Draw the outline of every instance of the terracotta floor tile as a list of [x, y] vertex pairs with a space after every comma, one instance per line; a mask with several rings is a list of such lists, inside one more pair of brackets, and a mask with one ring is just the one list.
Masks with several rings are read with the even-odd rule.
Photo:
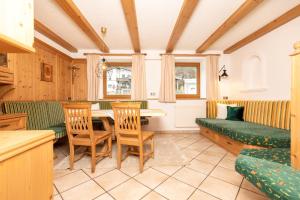
[[258, 194], [241, 188], [236, 199], [237, 200], [267, 200], [268, 198], [264, 196]]
[[209, 175], [219, 179], [220, 179], [237, 186], [239, 187], [243, 179], [243, 177], [238, 173], [229, 169], [217, 166], [212, 172], [212, 173]]
[[173, 176], [175, 178], [185, 183], [197, 188], [200, 184], [206, 177], [207, 175], [197, 172], [191, 169], [185, 167], [176, 172]]
[[130, 178], [130, 177], [126, 175], [120, 171], [116, 169], [114, 170], [109, 172], [103, 175], [99, 176], [96, 178], [95, 179], [96, 182], [100, 184], [100, 186], [104, 188], [107, 191], [124, 182]]
[[64, 200], [88, 200], [93, 199], [106, 192], [97, 184], [92, 180], [89, 181], [84, 183], [83, 183], [61, 194]]
[[117, 200], [138, 200], [148, 193], [149, 191], [150, 193], [150, 189], [139, 183], [135, 180], [134, 179], [130, 179], [130, 180], [123, 183], [112, 190], [108, 192]]
[[214, 196], [224, 200], [234, 200], [238, 192], [239, 189], [240, 188], [231, 184], [215, 178], [209, 176], [203, 181], [199, 188], [201, 190]]
[[108, 193], [104, 193], [106, 194], [103, 194], [95, 199], [93, 200], [114, 200]]
[[55, 178], [54, 183], [59, 192], [63, 192], [71, 188], [89, 180], [90, 178], [90, 177], [86, 175], [83, 171], [79, 170], [79, 171], [74, 172], [56, 179]]
[[208, 174], [212, 171], [215, 166], [215, 165], [202, 161], [196, 160], [192, 160], [189, 166], [188, 164], [187, 167], [195, 170], [200, 172], [204, 174]]
[[166, 181], [160, 185], [155, 189], [155, 191], [171, 200], [183, 200], [188, 199], [188, 198], [192, 193], [196, 189], [171, 177]]
[[165, 198], [159, 194], [153, 191], [148, 194], [143, 198], [141, 199], [144, 200], [166, 200], [166, 198]]
[[214, 197], [211, 195], [202, 191], [198, 190], [197, 189], [189, 199], [190, 200], [219, 200], [218, 198]]
[[158, 171], [151, 168], [150, 168], [146, 170], [142, 172], [144, 173], [138, 174], [137, 176], [133, 177], [138, 181], [150, 188], [153, 189], [161, 183], [168, 178], [168, 176]]
[[161, 172], [170, 176], [174, 174], [177, 170], [178, 170], [183, 166], [154, 166], [156, 167], [151, 167]]

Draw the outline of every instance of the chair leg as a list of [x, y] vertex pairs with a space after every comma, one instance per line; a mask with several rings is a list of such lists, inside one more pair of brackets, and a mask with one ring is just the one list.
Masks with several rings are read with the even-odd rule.
[[91, 150], [91, 172], [94, 173], [95, 172], [96, 162], [96, 145], [93, 145], [92, 143]]
[[143, 171], [144, 165], [144, 152], [143, 145], [140, 145], [139, 148], [139, 163], [140, 173], [144, 172]]
[[151, 143], [151, 150], [152, 154], [151, 152], [151, 158], [154, 158], [154, 139], [152, 136]]
[[112, 139], [111, 135], [108, 139], [108, 145], [109, 157], [112, 158]]
[[70, 150], [70, 154], [69, 159], [70, 170], [73, 170], [74, 166], [74, 153], [75, 155], [74, 150], [74, 146], [71, 142], [69, 145]]
[[122, 153], [122, 146], [118, 141], [117, 144], [117, 168], [120, 169], [121, 167]]

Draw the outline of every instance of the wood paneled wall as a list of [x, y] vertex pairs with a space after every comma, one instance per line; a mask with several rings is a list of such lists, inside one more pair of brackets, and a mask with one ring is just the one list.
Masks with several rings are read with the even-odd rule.
[[[71, 97], [72, 88], [72, 84], [71, 71], [70, 67], [72, 63], [72, 58], [58, 51], [52, 47], [41, 41], [36, 38], [34, 44], [36, 51], [35, 53], [25, 54], [9, 54], [9, 63], [12, 67], [15, 75], [15, 89], [7, 93], [3, 98], [3, 100], [66, 100]], [[41, 63], [44, 62], [53, 66], [53, 81], [49, 82], [41, 81]]]
[[80, 69], [75, 72], [76, 76], [74, 77], [74, 81], [72, 85], [72, 100], [86, 100], [87, 98], [87, 64], [86, 59], [74, 59], [72, 63], [74, 65], [78, 68]]

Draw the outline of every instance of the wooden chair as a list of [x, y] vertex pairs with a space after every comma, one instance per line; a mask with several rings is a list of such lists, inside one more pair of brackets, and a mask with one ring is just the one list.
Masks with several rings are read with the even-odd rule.
[[[145, 131], [141, 131], [140, 112], [140, 103], [130, 103], [116, 102], [112, 104], [112, 108], [114, 112], [115, 131], [117, 138], [117, 166], [119, 170], [121, 168], [122, 154], [122, 146], [125, 145], [128, 147], [126, 157], [129, 155], [139, 155], [139, 164], [140, 172], [143, 172], [144, 163], [147, 159], [154, 156], [154, 137], [153, 139], [154, 134], [153, 132]], [[150, 142], [150, 148], [151, 146], [150, 152], [144, 152], [144, 147], [147, 142]]]
[[[91, 112], [91, 103], [67, 103], [63, 105], [64, 109], [65, 119], [68, 138], [69, 142], [70, 152], [70, 169], [73, 169], [74, 163], [74, 146], [82, 146], [89, 147], [90, 151], [82, 153], [80, 157], [76, 161], [82, 158], [85, 153], [91, 154], [91, 169], [92, 173], [94, 173], [97, 160], [106, 156], [112, 157], [112, 150], [111, 152], [112, 147], [111, 132], [107, 131], [93, 131]], [[104, 141], [105, 145], [101, 152], [96, 153], [96, 148], [97, 144], [101, 143]]]

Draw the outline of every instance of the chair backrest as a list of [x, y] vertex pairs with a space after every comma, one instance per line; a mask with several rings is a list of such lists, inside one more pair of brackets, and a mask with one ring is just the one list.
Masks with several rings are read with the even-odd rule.
[[68, 137], [71, 138], [75, 135], [89, 135], [92, 140], [94, 138], [94, 134], [93, 130], [91, 112], [91, 104], [89, 103], [64, 103], [63, 106], [64, 110], [66, 127], [67, 131]]
[[274, 101], [266, 100], [268, 101], [256, 100], [208, 100], [207, 103], [207, 118], [216, 118], [217, 112], [217, 103], [228, 104], [236, 104], [239, 106], [244, 106], [244, 117], [243, 115], [245, 121], [264, 125], [276, 128], [287, 129], [285, 130], [290, 130], [290, 101], [285, 100], [285, 101], [276, 100]]
[[117, 137], [136, 137], [141, 140], [141, 128], [140, 115], [140, 111], [141, 103], [136, 103], [114, 102], [112, 103], [112, 107], [114, 114], [115, 130]]

